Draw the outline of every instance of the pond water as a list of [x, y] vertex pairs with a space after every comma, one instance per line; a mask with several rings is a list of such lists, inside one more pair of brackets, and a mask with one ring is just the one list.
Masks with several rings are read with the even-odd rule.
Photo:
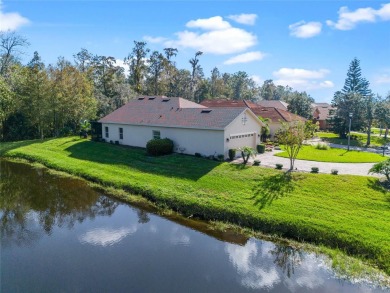
[[325, 262], [323, 257], [274, 243], [233, 234], [211, 231], [204, 222], [177, 218], [168, 219], [138, 208], [122, 203], [88, 187], [83, 181], [52, 176], [42, 169], [36, 169], [24, 164], [0, 160], [0, 191], [1, 273], [0, 284], [1, 292], [193, 292], [385, 292], [366, 284], [353, 284], [348, 281], [338, 279]]

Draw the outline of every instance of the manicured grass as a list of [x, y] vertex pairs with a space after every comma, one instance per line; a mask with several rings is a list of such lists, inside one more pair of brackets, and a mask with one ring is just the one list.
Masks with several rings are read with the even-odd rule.
[[83, 177], [103, 185], [122, 189], [141, 195], [150, 200], [178, 211], [185, 215], [194, 215], [205, 219], [227, 221], [261, 231], [341, 249], [352, 255], [358, 256], [390, 273], [390, 195], [378, 182], [375, 178], [358, 176], [297, 173], [288, 174], [273, 169], [223, 163], [177, 154], [161, 157], [147, 157], [144, 150], [88, 141], [77, 138], [62, 138], [51, 140], [10, 145], [2, 143], [0, 150], [4, 156], [18, 157], [40, 162], [49, 167]]
[[[378, 154], [366, 152], [353, 151], [349, 151], [342, 149], [331, 148], [327, 150], [321, 150], [317, 149], [313, 146], [303, 146], [298, 154], [297, 159], [324, 162], [352, 163], [368, 163], [379, 162], [384, 160], [388, 158]], [[282, 152], [274, 155], [276, 156], [288, 158], [287, 152]]]
[[[338, 134], [327, 132], [317, 132], [316, 135], [322, 139], [324, 141], [331, 143], [344, 145], [348, 145], [348, 139], [346, 138], [339, 138]], [[351, 136], [350, 145], [353, 146], [357, 146], [362, 147], [366, 146], [367, 138], [367, 134], [363, 133], [353, 132], [351, 132]], [[382, 136], [371, 135], [371, 141], [370, 146], [382, 146], [387, 143], [390, 142], [390, 138], [386, 139]]]

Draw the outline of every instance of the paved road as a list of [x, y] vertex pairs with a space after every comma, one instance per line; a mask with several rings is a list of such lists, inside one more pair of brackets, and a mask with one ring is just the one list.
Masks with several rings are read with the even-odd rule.
[[[368, 174], [368, 170], [372, 167], [374, 163], [332, 163], [312, 161], [300, 160], [295, 160], [295, 166], [298, 171], [303, 171], [310, 172], [312, 167], [318, 167], [320, 173], [325, 173], [330, 174], [332, 169], [337, 169], [339, 174], [361, 175], [364, 176], [376, 176], [372, 174]], [[264, 166], [275, 167], [275, 164], [283, 164], [283, 169], [288, 169], [290, 165], [289, 159], [274, 156], [275, 153], [282, 152], [277, 150], [270, 152], [266, 152], [262, 154], [257, 155], [255, 159], [257, 159], [261, 161], [261, 165]], [[240, 158], [235, 161], [239, 162], [243, 162], [241, 158]], [[252, 163], [254, 159], [250, 159]]]

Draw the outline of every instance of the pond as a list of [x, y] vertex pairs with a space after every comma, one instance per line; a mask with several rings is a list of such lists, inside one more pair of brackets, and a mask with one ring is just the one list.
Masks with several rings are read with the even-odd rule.
[[0, 287], [2, 292], [193, 292], [385, 292], [366, 283], [353, 284], [349, 281], [338, 279], [326, 263], [324, 257], [279, 244], [238, 235], [209, 230], [208, 225], [200, 221], [181, 219], [175, 216], [170, 219], [154, 214], [149, 210], [133, 207], [105, 195], [91, 188], [84, 181], [50, 175], [45, 169], [34, 168], [28, 165], [0, 160], [0, 194], [1, 270]]

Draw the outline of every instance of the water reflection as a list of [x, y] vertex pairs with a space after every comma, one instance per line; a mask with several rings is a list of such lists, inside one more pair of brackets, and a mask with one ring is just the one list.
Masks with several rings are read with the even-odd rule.
[[112, 215], [118, 205], [117, 202], [107, 197], [96, 192], [87, 186], [81, 181], [64, 178], [58, 178], [51, 176], [41, 169], [36, 169], [26, 168], [23, 164], [9, 163], [0, 160], [1, 175], [0, 188], [0, 192], [3, 196], [0, 197], [0, 230], [2, 237], [1, 241], [3, 245], [8, 245], [12, 243], [20, 244], [28, 244], [38, 239], [45, 234], [50, 235], [55, 227], [62, 227], [70, 229], [77, 223], [81, 223], [86, 219], [93, 219], [97, 216]]
[[99, 246], [103, 246], [103, 247], [112, 245], [117, 243], [127, 236], [132, 234], [137, 231], [137, 225], [132, 225], [131, 228], [122, 227], [118, 229], [102, 228], [93, 229], [85, 233], [79, 237], [80, 242], [84, 244], [89, 244]]
[[0, 292], [58, 292], [58, 288], [65, 292], [260, 292], [381, 292], [366, 286], [362, 287], [341, 281], [334, 276], [321, 257], [288, 246], [246, 237], [233, 232], [225, 232], [214, 230], [205, 222], [182, 218], [174, 214], [164, 218], [142, 209], [135, 208], [108, 198], [91, 189], [80, 181], [53, 177], [39, 169], [32, 169], [20, 164], [6, 163], [0, 161], [1, 172], [0, 191], [0, 228], [2, 244], [7, 244], [1, 252]]

